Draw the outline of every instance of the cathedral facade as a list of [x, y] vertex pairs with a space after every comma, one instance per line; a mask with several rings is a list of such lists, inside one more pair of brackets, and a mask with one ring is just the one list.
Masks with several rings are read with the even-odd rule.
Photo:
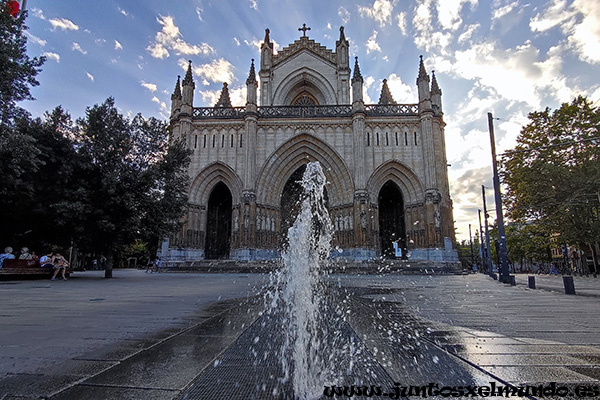
[[226, 82], [215, 107], [193, 107], [195, 85], [190, 64], [183, 80], [178, 79], [172, 98], [170, 123], [173, 138], [183, 138], [193, 153], [188, 172], [191, 179], [188, 208], [181, 231], [163, 242], [160, 254], [165, 260], [192, 260], [213, 259], [258, 260], [278, 258], [295, 215], [300, 190], [298, 182], [308, 162], [319, 161], [328, 181], [326, 189], [327, 203], [334, 230], [331, 256], [355, 260], [366, 260], [383, 256], [427, 260], [456, 261], [456, 253], [452, 248], [454, 228], [447, 173], [441, 91], [432, 72], [431, 80], [421, 58], [417, 76], [418, 102], [413, 104], [396, 104], [384, 79], [378, 104], [365, 104], [363, 100], [363, 80], [357, 58], [350, 69], [349, 46], [342, 27], [333, 51], [306, 36], [306, 28], [298, 40], [275, 54], [268, 29], [262, 44], [258, 75], [253, 59], [247, 81], [247, 98], [245, 106], [232, 108]]

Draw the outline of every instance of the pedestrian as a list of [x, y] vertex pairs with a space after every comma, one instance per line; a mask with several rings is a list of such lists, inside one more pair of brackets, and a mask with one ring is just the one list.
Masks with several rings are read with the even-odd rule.
[[155, 261], [156, 271], [157, 273], [161, 271], [160, 270], [162, 263], [160, 259], [160, 257], [157, 257]]
[[30, 255], [29, 249], [26, 247], [22, 247], [21, 249], [21, 253], [19, 257], [19, 259], [24, 260], [33, 260], [33, 257], [31, 253]]
[[15, 259], [15, 256], [11, 253], [13, 252], [13, 248], [9, 246], [4, 249], [4, 253], [0, 254], [0, 269], [2, 268], [4, 260], [9, 259]]

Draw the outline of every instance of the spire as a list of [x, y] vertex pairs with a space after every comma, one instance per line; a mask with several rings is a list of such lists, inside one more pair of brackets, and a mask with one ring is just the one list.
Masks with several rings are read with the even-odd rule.
[[419, 73], [417, 80], [417, 84], [420, 80], [425, 80], [429, 81], [429, 77], [425, 69], [423, 61], [423, 57], [421, 54], [420, 58]]
[[361, 75], [359, 66], [358, 61], [358, 57], [355, 57], [355, 61], [354, 72], [352, 79], [352, 83], [354, 83], [360, 81], [361, 83], [364, 82], [362, 75]]
[[193, 61], [189, 60], [188, 68], [185, 76], [183, 81], [183, 85], [190, 85], [195, 87], [195, 85], [193, 81], [192, 70], [192, 62]]
[[434, 71], [432, 69], [432, 75], [431, 94], [433, 95], [437, 94], [441, 95], [442, 93], [437, 82]]
[[340, 26], [340, 35], [339, 42], [341, 43], [345, 41], [346, 41], [345, 35], [344, 32], [344, 27], [342, 26]]
[[254, 63], [254, 59], [252, 59], [249, 74], [247, 79], [246, 82], [247, 85], [258, 82], [256, 80], [256, 75]]
[[265, 36], [262, 46], [261, 44], [261, 49], [265, 46], [272, 48], [272, 45], [270, 41], [270, 35], [269, 37], [270, 31], [267, 27], [265, 30]]
[[180, 75], [178, 75], [178, 77], [176, 85], [173, 93], [171, 97], [171, 100], [175, 100], [176, 99], [181, 100], [182, 97], [181, 90]]
[[382, 105], [391, 104], [397, 104], [394, 100], [387, 84], [387, 79], [384, 79], [380, 96], [378, 104]]
[[229, 95], [228, 87], [227, 83], [223, 83], [223, 87], [218, 101], [215, 105], [214, 107], [232, 107], [232, 106]]

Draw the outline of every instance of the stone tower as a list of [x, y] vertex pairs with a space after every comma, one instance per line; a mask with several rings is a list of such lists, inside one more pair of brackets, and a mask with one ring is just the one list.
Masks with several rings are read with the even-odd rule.
[[219, 102], [213, 107], [193, 107], [194, 84], [190, 65], [180, 87], [179, 77], [172, 98], [171, 124], [173, 137], [183, 138], [193, 153], [189, 171], [191, 179], [188, 209], [181, 232], [166, 240], [161, 251], [163, 259], [197, 260], [206, 259], [260, 260], [277, 258], [285, 242], [286, 232], [293, 219], [299, 190], [297, 183], [308, 161], [320, 161], [329, 183], [327, 189], [328, 206], [334, 228], [332, 256], [361, 261], [378, 257], [409, 257], [414, 260], [457, 261], [453, 248], [454, 228], [447, 173], [441, 91], [434, 74], [430, 77], [421, 58], [417, 75], [418, 102], [414, 104], [396, 104], [384, 79], [378, 104], [365, 104], [363, 98], [363, 81], [357, 57], [350, 69], [349, 45], [342, 26], [333, 51], [309, 38], [304, 27], [302, 37], [275, 54], [268, 29], [261, 47], [258, 75], [252, 59], [247, 80], [247, 100], [245, 106], [232, 108], [225, 82]]

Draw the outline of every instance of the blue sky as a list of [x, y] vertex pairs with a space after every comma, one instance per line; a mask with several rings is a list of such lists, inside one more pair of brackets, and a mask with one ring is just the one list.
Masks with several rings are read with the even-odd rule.
[[[492, 186], [487, 113], [494, 113], [498, 153], [511, 148], [530, 111], [554, 108], [582, 93], [600, 106], [600, 2], [593, 0], [367, 0], [361, 1], [339, 0], [214, 0], [164, 1], [150, 0], [64, 1], [28, 0], [28, 51], [31, 56], [44, 55], [48, 58], [39, 77], [40, 85], [31, 92], [37, 101], [22, 104], [36, 117], [61, 104], [75, 118], [83, 116], [87, 107], [113, 96], [120, 110], [127, 115], [141, 114], [167, 120], [171, 94], [178, 75], [183, 75], [187, 59], [193, 61], [196, 84], [195, 106], [212, 106], [216, 101], [223, 81], [228, 82], [234, 105], [242, 105], [245, 98], [245, 82], [252, 57], [259, 60], [259, 47], [267, 27], [279, 50], [300, 37], [298, 29], [305, 22], [311, 29], [307, 36], [333, 50], [342, 24], [351, 46], [351, 57], [358, 56], [365, 83], [365, 98], [375, 103], [378, 98], [382, 80], [386, 79], [395, 100], [400, 103], [417, 103], [416, 82], [419, 55], [423, 55], [428, 73], [434, 70], [442, 90], [450, 184], [459, 239], [468, 238], [468, 223], [477, 229], [477, 209], [481, 207], [481, 185]], [[487, 204], [494, 204], [491, 188]]]

